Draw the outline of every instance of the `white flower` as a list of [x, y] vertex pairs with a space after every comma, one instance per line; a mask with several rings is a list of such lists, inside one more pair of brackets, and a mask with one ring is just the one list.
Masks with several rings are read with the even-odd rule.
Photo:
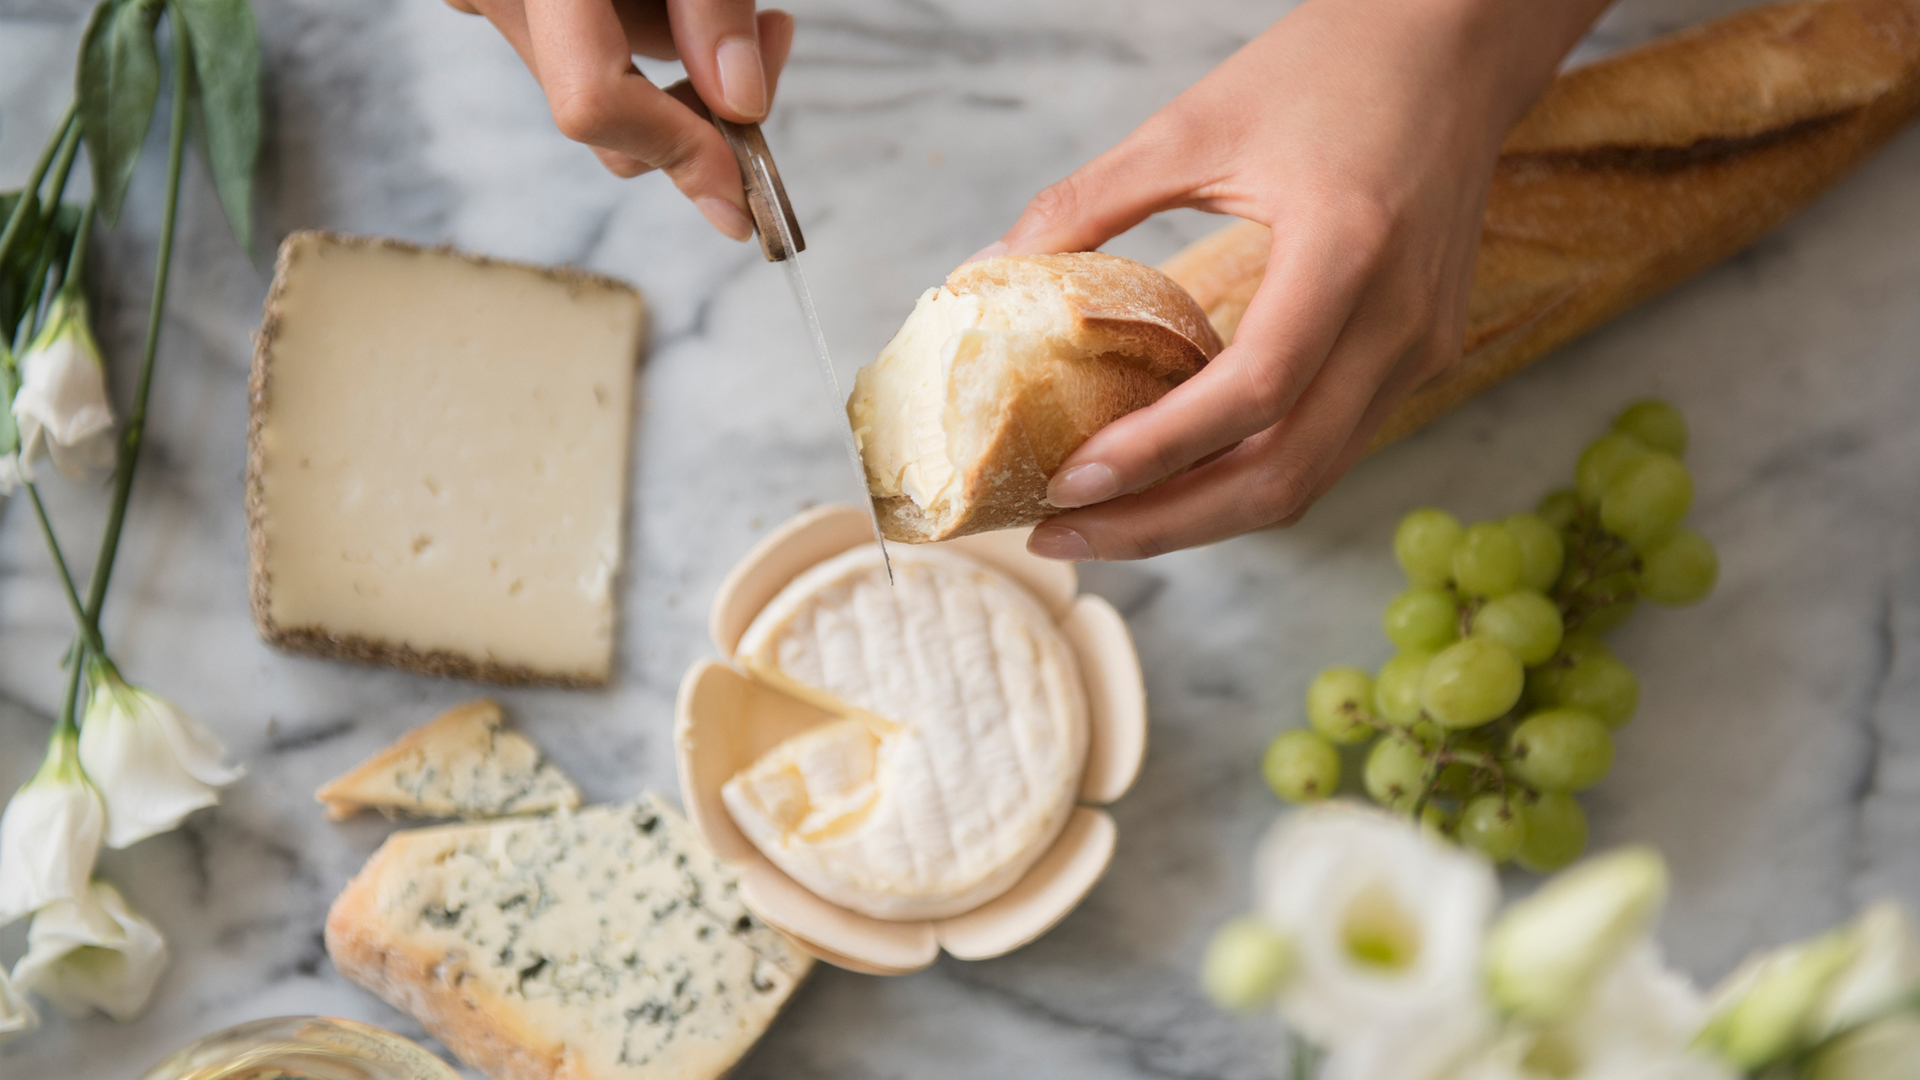
[[17, 453], [8, 452], [0, 455], [0, 496], [10, 495], [24, 480]]
[[[1490, 865], [1389, 815], [1344, 804], [1325, 804], [1298, 812], [1278, 824], [1263, 842], [1255, 863], [1256, 912], [1295, 944], [1295, 969], [1279, 996], [1280, 1013], [1305, 1036], [1332, 1051], [1326, 1076], [1425, 1076], [1476, 1039], [1488, 1020], [1481, 996], [1480, 955], [1486, 924], [1498, 892]], [[1376, 1055], [1393, 1069], [1384, 1073], [1363, 1065], [1384, 1038], [1383, 1025], [1395, 1028], [1395, 1050]]]
[[168, 960], [168, 950], [157, 928], [129, 908], [121, 894], [112, 885], [95, 880], [83, 899], [55, 901], [36, 914], [29, 928], [28, 951], [14, 967], [13, 978], [21, 989], [33, 991], [70, 1018], [80, 1018], [96, 1007], [122, 1023], [135, 1018], [144, 1008]]
[[1799, 1075], [1806, 1080], [1912, 1080], [1920, 1057], [1920, 1014], [1908, 1011], [1873, 1022], [1837, 1039], [1814, 1054]]
[[18, 360], [21, 384], [10, 406], [19, 430], [20, 447], [17, 467], [24, 478], [31, 479], [30, 461], [44, 449], [59, 470], [71, 476], [113, 463], [112, 417], [99, 350], [89, 328], [84, 296], [76, 291], [63, 290], [56, 297], [40, 332]]
[[1530, 897], [1509, 907], [1489, 934], [1486, 963], [1488, 989], [1497, 1007], [1531, 1022], [1551, 1022], [1572, 1012], [1604, 973], [1612, 969], [1629, 950], [1644, 939], [1665, 898], [1668, 877], [1660, 856], [1649, 848], [1626, 848], [1590, 859], [1552, 878]]
[[1516, 1019], [1490, 1049], [1449, 1080], [1733, 1080], [1733, 1074], [1718, 1062], [1688, 1047], [1705, 1011], [1700, 995], [1685, 978], [1665, 968], [1653, 943], [1641, 940], [1621, 956], [1614, 958], [1579, 998], [1577, 1006], [1551, 1023], [1538, 1024]]
[[35, 776], [16, 792], [0, 818], [0, 925], [5, 925], [56, 900], [84, 896], [100, 846], [105, 820], [100, 797], [81, 769], [76, 737], [71, 728], [60, 728], [51, 737], [47, 756]]
[[1715, 993], [1712, 1019], [1700, 1036], [1701, 1044], [1740, 1069], [1759, 1070], [1877, 1015], [1920, 988], [1920, 947], [1910, 920], [1896, 904], [1882, 903], [1865, 910], [1854, 922], [1806, 941], [1754, 957], [1731, 975]]
[[16, 990], [6, 973], [0, 969], [0, 1044], [36, 1028], [40, 1018], [22, 993]]
[[106, 799], [107, 845], [118, 849], [175, 827], [188, 813], [218, 803], [217, 787], [238, 779], [245, 770], [223, 764], [226, 748], [208, 729], [172, 703], [124, 682], [110, 664], [96, 660], [89, 672], [90, 695], [78, 742], [81, 762]]

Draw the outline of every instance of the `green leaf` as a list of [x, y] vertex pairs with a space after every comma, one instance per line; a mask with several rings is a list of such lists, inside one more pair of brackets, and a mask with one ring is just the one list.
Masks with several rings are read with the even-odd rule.
[[[81, 215], [81, 208], [74, 203], [65, 203], [52, 214], [34, 213], [31, 207], [14, 245], [0, 262], [0, 345], [12, 340], [20, 320], [34, 308], [39, 298], [38, 294], [29, 295], [33, 271], [48, 240], [48, 228], [53, 230], [49, 259], [50, 264], [63, 264], [71, 248]], [[0, 221], [11, 214], [20, 197], [19, 191], [0, 193]]]
[[261, 58], [256, 23], [248, 0], [174, 0], [172, 7], [189, 33], [196, 76], [195, 96], [203, 151], [227, 216], [243, 249], [249, 242], [252, 187], [259, 146], [261, 126], [260, 85]]
[[160, 0], [103, 0], [93, 15], [83, 39], [76, 86], [82, 134], [92, 166], [95, 193], [102, 217], [109, 222], [116, 220], [154, 112], [161, 74], [153, 36], [160, 12]]

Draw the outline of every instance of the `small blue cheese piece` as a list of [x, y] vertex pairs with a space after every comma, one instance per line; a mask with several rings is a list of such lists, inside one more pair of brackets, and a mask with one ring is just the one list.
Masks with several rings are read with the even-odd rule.
[[497, 1080], [713, 1080], [731, 1068], [764, 1032], [810, 967], [812, 960], [789, 939], [751, 915], [739, 898], [737, 878], [700, 845], [687, 822], [651, 793], [632, 803], [511, 821], [406, 831], [390, 837], [336, 900], [326, 923], [327, 949], [340, 972], [414, 1018], [462, 1059]]
[[390, 817], [400, 814], [431, 818], [484, 819], [578, 807], [581, 798], [575, 785], [525, 737], [507, 729], [499, 706], [489, 699], [477, 699], [451, 708], [434, 720], [411, 731], [352, 770], [327, 783], [315, 793], [329, 820], [341, 820], [363, 809], [376, 809]]

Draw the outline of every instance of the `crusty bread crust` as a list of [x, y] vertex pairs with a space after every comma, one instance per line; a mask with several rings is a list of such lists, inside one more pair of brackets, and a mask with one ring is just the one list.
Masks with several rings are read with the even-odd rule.
[[964, 430], [951, 433], [958, 491], [941, 514], [929, 515], [904, 495], [874, 499], [884, 535], [891, 540], [920, 543], [1037, 523], [1059, 511], [1046, 500], [1047, 481], [1063, 460], [1096, 431], [1122, 416], [1152, 403], [1203, 367], [1222, 348], [1219, 336], [1192, 297], [1162, 272], [1125, 258], [1098, 253], [992, 258], [957, 268], [944, 286], [955, 295], [978, 295], [984, 300], [1037, 297], [1057, 299], [1071, 324], [1052, 328], [1052, 336], [1068, 343], [1073, 359], [1048, 351], [975, 373], [954, 372], [955, 383], [966, 383], [970, 406], [962, 409]]
[[[462, 678], [505, 685], [592, 688], [606, 685], [609, 675], [604, 672], [554, 672], [443, 650], [417, 650], [403, 643], [332, 632], [320, 626], [283, 626], [274, 621], [271, 610], [272, 582], [267, 563], [268, 546], [264, 499], [265, 461], [261, 439], [269, 416], [273, 347], [278, 337], [282, 300], [292, 265], [301, 252], [322, 245], [389, 249], [415, 253], [431, 251], [453, 255], [479, 265], [509, 266], [532, 271], [566, 285], [614, 289], [639, 295], [631, 285], [606, 276], [576, 269], [514, 262], [458, 252], [448, 246], [429, 248], [390, 238], [341, 235], [322, 230], [300, 230], [289, 234], [279, 247], [274, 277], [265, 303], [262, 326], [256, 337], [249, 378], [249, 410], [244, 504], [247, 518], [249, 593], [255, 628], [264, 642], [286, 652], [359, 663], [379, 664], [436, 676]], [[648, 312], [641, 297], [641, 342], [646, 341]]]
[[[1843, 177], [1920, 113], [1920, 3], [1915, 0], [1800, 0], [1742, 12], [1568, 73], [1557, 79], [1508, 137], [1493, 177], [1459, 365], [1419, 389], [1389, 417], [1372, 444], [1376, 450], [1410, 433], [1607, 319], [1747, 246]], [[1222, 336], [1230, 340], [1265, 271], [1271, 239], [1265, 226], [1243, 221], [1202, 239], [1166, 262], [1164, 270], [1194, 295]]]

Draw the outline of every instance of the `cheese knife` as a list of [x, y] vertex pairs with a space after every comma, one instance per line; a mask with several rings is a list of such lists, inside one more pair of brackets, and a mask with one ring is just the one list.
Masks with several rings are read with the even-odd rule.
[[711, 113], [685, 80], [668, 88], [668, 92], [703, 115], [717, 127], [732, 150], [740, 168], [748, 205], [764, 258], [781, 265], [809, 335], [810, 347], [831, 398], [831, 404], [847, 455], [853, 467], [890, 583], [893, 579], [890, 557], [868, 485], [866, 468], [845, 410], [845, 402], [814, 301], [799, 259], [807, 244], [759, 125], [734, 123]]

